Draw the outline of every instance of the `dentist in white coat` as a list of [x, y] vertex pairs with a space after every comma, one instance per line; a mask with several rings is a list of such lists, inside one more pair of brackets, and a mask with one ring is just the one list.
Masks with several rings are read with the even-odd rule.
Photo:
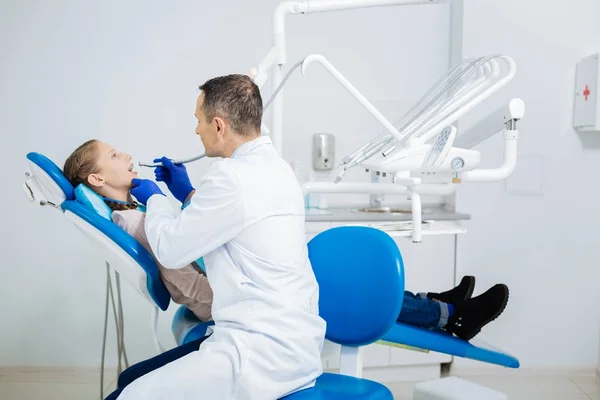
[[305, 234], [303, 194], [293, 171], [273, 147], [269, 137], [261, 136], [262, 102], [259, 89], [248, 76], [232, 75], [211, 79], [201, 86], [195, 113], [198, 123], [196, 130], [209, 157], [220, 157], [194, 189], [183, 165], [173, 165], [165, 156], [161, 160], [164, 166], [156, 169], [157, 180], [165, 182], [173, 195], [184, 204], [181, 210], [174, 210], [154, 181], [135, 179], [131, 191], [137, 200], [147, 205], [145, 228], [153, 253], [166, 268], [180, 268], [204, 256], [207, 276], [214, 293], [212, 312], [215, 332], [205, 340], [187, 346], [186, 350], [175, 349], [144, 362], [140, 368], [132, 367], [128, 377], [111, 396], [120, 400], [140, 399], [274, 400], [296, 391], [314, 386], [315, 379], [323, 373], [320, 356], [325, 334], [325, 322], [318, 314], [319, 289], [308, 257]]

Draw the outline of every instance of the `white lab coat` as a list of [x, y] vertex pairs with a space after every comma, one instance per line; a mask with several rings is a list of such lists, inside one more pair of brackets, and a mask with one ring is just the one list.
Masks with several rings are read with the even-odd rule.
[[315, 379], [323, 372], [320, 355], [324, 340], [325, 322], [318, 314], [318, 286], [309, 259], [306, 245], [303, 195], [293, 171], [272, 146], [270, 138], [262, 136], [239, 147], [232, 157], [215, 162], [198, 185], [189, 205], [183, 211], [173, 210], [165, 196], [152, 196], [148, 202], [145, 226], [150, 245], [159, 262], [167, 268], [180, 268], [204, 256], [207, 276], [214, 293], [212, 313], [215, 322], [214, 333], [194, 352], [133, 382], [121, 393], [120, 400], [143, 399], [273, 400], [295, 391], [313, 386]]

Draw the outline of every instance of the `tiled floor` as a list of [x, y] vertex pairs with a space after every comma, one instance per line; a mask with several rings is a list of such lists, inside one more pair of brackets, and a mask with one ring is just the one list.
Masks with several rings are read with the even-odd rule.
[[[99, 373], [19, 373], [0, 375], [0, 400], [57, 400], [61, 399], [66, 400], [96, 400], [100, 399], [100, 377]], [[105, 377], [105, 386], [104, 396], [107, 396], [114, 389], [116, 377], [114, 374]]]
[[[478, 375], [456, 374], [461, 378], [502, 392], [508, 395], [509, 400], [600, 400], [600, 380], [592, 373], [584, 374], [562, 375], [546, 373], [537, 375], [530, 372], [505, 375]], [[94, 373], [47, 374], [39, 373], [0, 375], [0, 400], [96, 400], [100, 399], [99, 380], [99, 375]], [[412, 399], [412, 394], [415, 383], [393, 383], [387, 385], [395, 395], [395, 399], [404, 400]], [[107, 377], [105, 397], [114, 386], [115, 377]]]
[[[544, 373], [537, 375], [528, 370], [524, 372], [497, 376], [491, 375], [455, 374], [460, 378], [507, 394], [509, 400], [600, 400], [600, 379], [593, 373], [586, 373], [567, 375]], [[395, 395], [395, 399], [406, 400], [412, 399], [412, 392], [415, 384], [398, 383], [387, 385]]]

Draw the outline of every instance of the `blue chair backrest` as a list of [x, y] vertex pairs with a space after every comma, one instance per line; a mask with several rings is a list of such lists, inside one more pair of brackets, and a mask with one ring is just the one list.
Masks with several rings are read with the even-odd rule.
[[[91, 206], [89, 201], [78, 201], [75, 197], [75, 189], [64, 175], [62, 170], [52, 161], [40, 153], [31, 152], [27, 154], [27, 159], [46, 175], [39, 177], [42, 182], [54, 182], [63, 193], [54, 193], [55, 197], [66, 199], [60, 205], [63, 211], [69, 211], [85, 221], [106, 236], [139, 264], [146, 274], [146, 287], [151, 298], [160, 309], [166, 310], [170, 302], [170, 296], [160, 276], [158, 268], [154, 259], [150, 253], [130, 235], [111, 221], [105, 215], [101, 215]], [[56, 190], [56, 188], [45, 188], [49, 190]]]
[[394, 240], [387, 234], [374, 228], [350, 226], [329, 229], [315, 236], [308, 244], [309, 255], [320, 289], [319, 307], [321, 316], [327, 323], [326, 338], [337, 344], [356, 347], [370, 344], [378, 340], [394, 326], [402, 305], [404, 286], [404, 274], [402, 257]]

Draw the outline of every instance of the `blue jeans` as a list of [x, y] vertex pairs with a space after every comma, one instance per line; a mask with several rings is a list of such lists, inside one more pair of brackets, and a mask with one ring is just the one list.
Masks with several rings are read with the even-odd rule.
[[449, 313], [447, 304], [440, 302], [431, 300], [427, 298], [425, 293], [420, 293], [416, 295], [408, 291], [405, 291], [401, 311], [397, 319], [398, 322], [425, 328], [442, 328], [447, 324]]

